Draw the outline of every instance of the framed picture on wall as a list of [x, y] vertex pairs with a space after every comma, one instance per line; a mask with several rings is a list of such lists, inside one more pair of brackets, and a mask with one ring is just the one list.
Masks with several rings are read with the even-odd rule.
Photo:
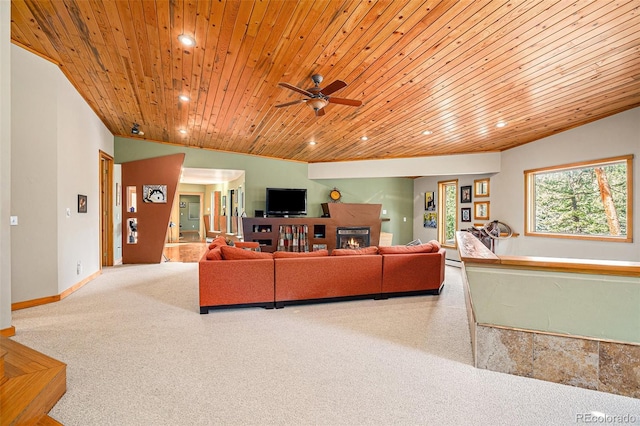
[[167, 185], [143, 185], [143, 201], [146, 203], [166, 203], [167, 197]]
[[475, 202], [474, 205], [474, 219], [488, 220], [489, 218], [489, 204], [488, 200], [483, 202]]
[[427, 212], [429, 213], [424, 213], [424, 227], [427, 228], [437, 228], [437, 213], [433, 212]]
[[426, 192], [425, 195], [425, 210], [428, 211], [435, 211], [436, 207], [435, 202], [435, 192]]
[[471, 208], [462, 208], [461, 211], [461, 221], [464, 222], [471, 222]]
[[78, 194], [78, 213], [87, 213], [87, 196]]
[[490, 193], [489, 188], [489, 179], [480, 179], [478, 180], [474, 180], [474, 193], [475, 197], [489, 197]]
[[460, 202], [463, 203], [470, 203], [472, 200], [472, 196], [471, 194], [472, 188], [469, 184], [469, 186], [462, 186], [461, 189], [461, 195]]

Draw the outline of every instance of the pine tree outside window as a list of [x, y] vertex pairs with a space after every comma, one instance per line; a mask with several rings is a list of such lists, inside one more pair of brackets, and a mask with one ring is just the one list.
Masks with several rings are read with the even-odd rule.
[[632, 242], [632, 155], [525, 171], [526, 194], [525, 199], [525, 235], [564, 238], [589, 239], [626, 242]]

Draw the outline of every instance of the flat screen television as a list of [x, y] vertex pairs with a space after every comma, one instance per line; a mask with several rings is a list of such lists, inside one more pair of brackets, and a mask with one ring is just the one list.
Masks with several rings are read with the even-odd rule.
[[292, 216], [307, 215], [307, 189], [283, 188], [266, 188], [266, 214], [270, 216]]

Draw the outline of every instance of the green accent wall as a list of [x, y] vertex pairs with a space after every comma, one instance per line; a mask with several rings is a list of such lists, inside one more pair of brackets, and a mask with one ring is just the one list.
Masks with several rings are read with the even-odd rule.
[[173, 145], [152, 142], [131, 138], [114, 137], [114, 158], [116, 163], [120, 163], [180, 153], [185, 153], [184, 168], [204, 168], [245, 170], [246, 211], [248, 216], [254, 216], [254, 210], [265, 210], [265, 191], [266, 187], [291, 188], [307, 188], [308, 217], [317, 217], [322, 215], [321, 203], [329, 201], [328, 192], [335, 187], [342, 192], [342, 203], [365, 203], [382, 204], [382, 209], [388, 212], [382, 216], [391, 219], [382, 223], [382, 231], [393, 233], [393, 244], [405, 244], [413, 239], [413, 179], [407, 178], [333, 179], [309, 180], [307, 163], [297, 162]]
[[465, 266], [476, 321], [482, 324], [497, 325], [528, 330], [533, 330], [640, 344], [640, 278], [632, 277], [553, 272], [528, 270], [512, 270], [490, 267]]

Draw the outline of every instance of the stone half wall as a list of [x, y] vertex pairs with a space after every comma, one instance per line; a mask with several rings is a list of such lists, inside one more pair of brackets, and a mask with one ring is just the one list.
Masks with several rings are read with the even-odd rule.
[[474, 340], [475, 346], [475, 367], [484, 369], [600, 391], [636, 398], [640, 398], [640, 345], [613, 342], [594, 339], [559, 335], [480, 324], [476, 324]]

